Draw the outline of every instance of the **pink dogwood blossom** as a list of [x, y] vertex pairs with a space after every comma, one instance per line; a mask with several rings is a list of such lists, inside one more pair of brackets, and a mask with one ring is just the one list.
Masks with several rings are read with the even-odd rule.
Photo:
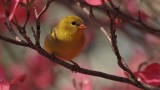
[[[102, 4], [102, 0], [84, 0], [90, 5], [97, 6]], [[104, 1], [107, 2], [107, 0]]]

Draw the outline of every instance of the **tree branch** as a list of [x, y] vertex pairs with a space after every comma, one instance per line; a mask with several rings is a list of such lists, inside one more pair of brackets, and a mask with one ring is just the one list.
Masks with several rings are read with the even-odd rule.
[[0, 39], [9, 43], [11, 43], [17, 45], [28, 47], [32, 48], [33, 50], [33, 47], [32, 47], [27, 43], [23, 41], [22, 42], [14, 40], [4, 36], [0, 35]]
[[[36, 48], [36, 44], [35, 46], [29, 46], [31, 45], [25, 42], [21, 42], [5, 37], [0, 35], [0, 39], [7, 42], [18, 45], [28, 47], [33, 49], [37, 51], [37, 52], [45, 57], [46, 57], [52, 61], [59, 64], [64, 67], [72, 71], [75, 69], [73, 69], [74, 65], [72, 65], [64, 61], [57, 58], [55, 58], [53, 59], [52, 55], [48, 54], [45, 50], [40, 47]], [[85, 69], [80, 67], [78, 70], [75, 71], [83, 74], [95, 76], [107, 79], [116, 81], [125, 83], [129, 83], [138, 87], [140, 87], [134, 83], [136, 82], [130, 80], [127, 78], [116, 76], [112, 75], [97, 71]]]
[[[120, 82], [127, 83], [133, 85], [142, 89], [149, 90], [159, 90], [159, 88], [158, 87], [154, 87], [140, 82], [138, 81], [132, 72], [128, 67], [123, 61], [123, 59], [120, 54], [117, 44], [116, 26], [115, 21], [114, 21], [116, 18], [119, 13], [120, 15], [118, 8], [116, 8], [116, 12], [115, 16], [110, 15], [110, 12], [105, 6], [103, 2], [103, 7], [105, 8], [106, 12], [106, 13], [110, 19], [110, 32], [111, 36], [110, 37], [107, 31], [102, 27], [101, 27], [99, 23], [98, 24], [94, 15], [91, 6], [89, 11], [85, 8], [81, 8], [90, 16], [88, 17], [92, 17], [92, 19], [96, 21], [97, 25], [99, 25], [99, 27], [106, 36], [112, 45], [113, 49], [113, 51], [117, 57], [118, 63], [121, 68], [125, 71], [129, 73], [131, 76], [131, 78], [127, 78], [113, 75], [105, 73], [98, 71], [90, 70], [83, 68], [80, 67], [75, 71], [83, 74], [95, 76], [107, 79]], [[32, 30], [35, 40], [36, 44], [31, 43], [33, 42], [17, 41], [4, 36], [0, 35], [0, 39], [7, 42], [18, 45], [28, 47], [35, 50], [40, 54], [52, 61], [59, 64], [64, 67], [72, 71], [74, 71], [73, 67], [75, 66], [73, 65], [68, 63], [55, 57], [54, 59], [53, 56], [48, 53], [42, 48], [41, 47], [39, 43], [40, 37], [40, 19], [43, 13], [45, 13], [49, 6], [52, 1], [55, 1], [53, 0], [48, 0], [46, 4], [39, 14], [37, 12], [35, 8], [36, 20], [36, 25], [37, 29], [36, 33], [32, 26]], [[19, 23], [15, 23], [15, 27], [16, 26], [21, 29], [20, 30], [24, 31], [25, 29], [26, 28], [22, 28], [20, 25], [16, 25]], [[11, 27], [11, 30], [12, 30], [11, 26], [8, 23], [7, 25], [9, 30]], [[111, 1], [111, 3], [112, 8], [114, 4]], [[25, 37], [23, 33], [20, 32], [23, 37]], [[25, 25], [29, 22], [27, 21], [26, 21]], [[25, 34], [29, 39], [31, 38]], [[10, 21], [7, 22], [10, 23]]]
[[[148, 32], [156, 33], [160, 33], [160, 30], [158, 29], [156, 29], [147, 25], [141, 20], [140, 20], [138, 16], [137, 15], [138, 19], [136, 19], [130, 16], [127, 16], [126, 14], [119, 10], [119, 14], [125, 17], [126, 18], [131, 20], [137, 23], [138, 23], [146, 29], [142, 29]], [[109, 3], [113, 9], [113, 10], [117, 11], [118, 9], [119, 8], [115, 6], [112, 0], [108, 0]]]
[[36, 23], [36, 29], [37, 27], [36, 34], [36, 45], [39, 46], [40, 46], [40, 42], [39, 44], [40, 38], [40, 20], [41, 16], [45, 13], [43, 12], [47, 12], [46, 11], [50, 5], [51, 3], [52, 2], [56, 0], [47, 0], [47, 3], [46, 4], [40, 12], [38, 15], [38, 13], [36, 9], [35, 9]]

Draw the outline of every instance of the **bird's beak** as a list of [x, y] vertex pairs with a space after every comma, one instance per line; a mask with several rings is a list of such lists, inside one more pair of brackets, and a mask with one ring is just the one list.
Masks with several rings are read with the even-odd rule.
[[85, 30], [86, 28], [86, 26], [84, 24], [80, 24], [78, 28], [78, 30]]

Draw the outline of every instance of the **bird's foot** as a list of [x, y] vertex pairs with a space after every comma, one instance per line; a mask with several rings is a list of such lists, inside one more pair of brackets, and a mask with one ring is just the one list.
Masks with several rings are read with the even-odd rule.
[[75, 73], [80, 69], [80, 66], [76, 63], [74, 61], [70, 60], [71, 63], [73, 63], [72, 72], [76, 72]]

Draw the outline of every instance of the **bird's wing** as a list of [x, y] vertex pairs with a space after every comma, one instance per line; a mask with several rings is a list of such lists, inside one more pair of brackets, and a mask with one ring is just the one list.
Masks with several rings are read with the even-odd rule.
[[59, 43], [58, 39], [57, 39], [55, 31], [56, 31], [56, 28], [52, 29], [50, 34], [46, 36], [44, 43], [44, 47], [47, 52], [51, 54], [52, 54], [52, 53], [57, 51], [57, 47], [60, 45], [58, 45]]
[[57, 37], [56, 32], [57, 28], [55, 26], [51, 31], [50, 35], [51, 34], [53, 35], [51, 35], [53, 39], [58, 40]]

